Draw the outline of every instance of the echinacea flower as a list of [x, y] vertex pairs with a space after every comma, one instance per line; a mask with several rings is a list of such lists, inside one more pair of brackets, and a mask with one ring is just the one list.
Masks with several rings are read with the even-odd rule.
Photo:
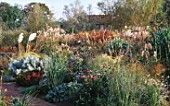
[[93, 71], [91, 70], [86, 71], [89, 73]]
[[27, 41], [33, 41], [36, 37], [36, 33], [32, 33], [29, 37], [29, 40]]
[[19, 36], [18, 41], [18, 43], [21, 43], [22, 42], [24, 37], [23, 38], [23, 34], [22, 32]]

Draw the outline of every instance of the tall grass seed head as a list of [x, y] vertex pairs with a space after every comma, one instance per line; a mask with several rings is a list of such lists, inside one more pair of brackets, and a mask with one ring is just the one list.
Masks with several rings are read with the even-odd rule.
[[19, 36], [18, 41], [18, 43], [21, 43], [22, 42], [24, 37], [22, 32]]
[[33, 41], [36, 37], [36, 33], [32, 33], [29, 37], [29, 40], [27, 41]]

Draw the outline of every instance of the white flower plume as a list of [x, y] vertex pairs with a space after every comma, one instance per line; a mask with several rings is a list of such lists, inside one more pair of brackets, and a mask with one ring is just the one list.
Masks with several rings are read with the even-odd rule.
[[36, 33], [32, 33], [29, 37], [29, 40], [27, 41], [33, 41], [36, 37]]
[[18, 43], [21, 43], [22, 42], [24, 37], [22, 32], [19, 36], [18, 41]]

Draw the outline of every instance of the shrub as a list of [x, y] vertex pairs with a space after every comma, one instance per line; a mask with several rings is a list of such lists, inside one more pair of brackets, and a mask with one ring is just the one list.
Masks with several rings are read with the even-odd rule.
[[7, 30], [9, 31], [4, 31], [2, 34], [2, 39], [1, 46], [8, 46], [13, 47], [13, 46], [18, 44], [17, 40], [20, 33], [24, 33], [24, 35], [25, 37], [23, 42], [25, 43], [22, 45], [26, 45], [27, 42], [25, 38], [28, 38], [28, 32], [27, 32], [24, 30]]
[[108, 43], [108, 51], [110, 55], [112, 55], [116, 56], [120, 54], [120, 53], [124, 53], [122, 54], [126, 53], [128, 48], [133, 47], [125, 40], [120, 38], [116, 38], [114, 39]]
[[77, 55], [73, 55], [75, 56], [72, 56], [68, 59], [67, 64], [68, 68], [72, 71], [75, 72], [80, 72], [84, 69], [82, 68], [83, 62], [83, 58], [82, 58]]
[[71, 101], [70, 102], [75, 100], [76, 97], [78, 92], [81, 90], [82, 86], [82, 84], [75, 82], [71, 82], [69, 83], [65, 83], [54, 88], [55, 89], [50, 90], [46, 96], [46, 100], [50, 102], [67, 102]]
[[112, 57], [105, 54], [100, 54], [102, 55], [99, 55], [94, 58], [89, 59], [88, 64], [88, 68], [94, 71], [95, 72], [104, 72], [109, 69], [112, 69], [114, 65], [116, 62], [116, 60], [112, 59]]
[[11, 60], [7, 57], [10, 55], [2, 55], [4, 56], [0, 56], [0, 61], [1, 59], [0, 64], [0, 69], [5, 70], [9, 69], [8, 68], [8, 65], [10, 61]]
[[158, 59], [165, 60], [166, 60], [167, 64], [169, 64], [170, 60], [170, 47], [169, 49], [170, 45], [170, 28], [166, 28], [168, 29], [164, 29], [158, 30], [158, 31], [154, 36], [154, 45], [156, 52], [157, 50], [158, 55]]
[[88, 106], [86, 105], [91, 106], [93, 105], [98, 106], [102, 106], [106, 105], [107, 101], [108, 89], [108, 85], [107, 81], [106, 74], [103, 74], [103, 75], [99, 73], [101, 75], [97, 75], [89, 73], [86, 75], [82, 74], [80, 77], [79, 82], [80, 80], [82, 84], [83, 82], [83, 87], [81, 89], [77, 94], [77, 97], [75, 103], [76, 106]]

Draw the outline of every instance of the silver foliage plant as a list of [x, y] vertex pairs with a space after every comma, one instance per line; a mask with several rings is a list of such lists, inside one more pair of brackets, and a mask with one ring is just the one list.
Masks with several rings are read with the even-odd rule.
[[44, 59], [42, 59], [32, 55], [28, 55], [30, 56], [24, 57], [20, 60], [11, 59], [11, 61], [9, 65], [9, 70], [10, 70], [15, 74], [17, 75], [21, 73], [21, 72], [34, 71], [40, 71], [44, 69], [45, 65]]

